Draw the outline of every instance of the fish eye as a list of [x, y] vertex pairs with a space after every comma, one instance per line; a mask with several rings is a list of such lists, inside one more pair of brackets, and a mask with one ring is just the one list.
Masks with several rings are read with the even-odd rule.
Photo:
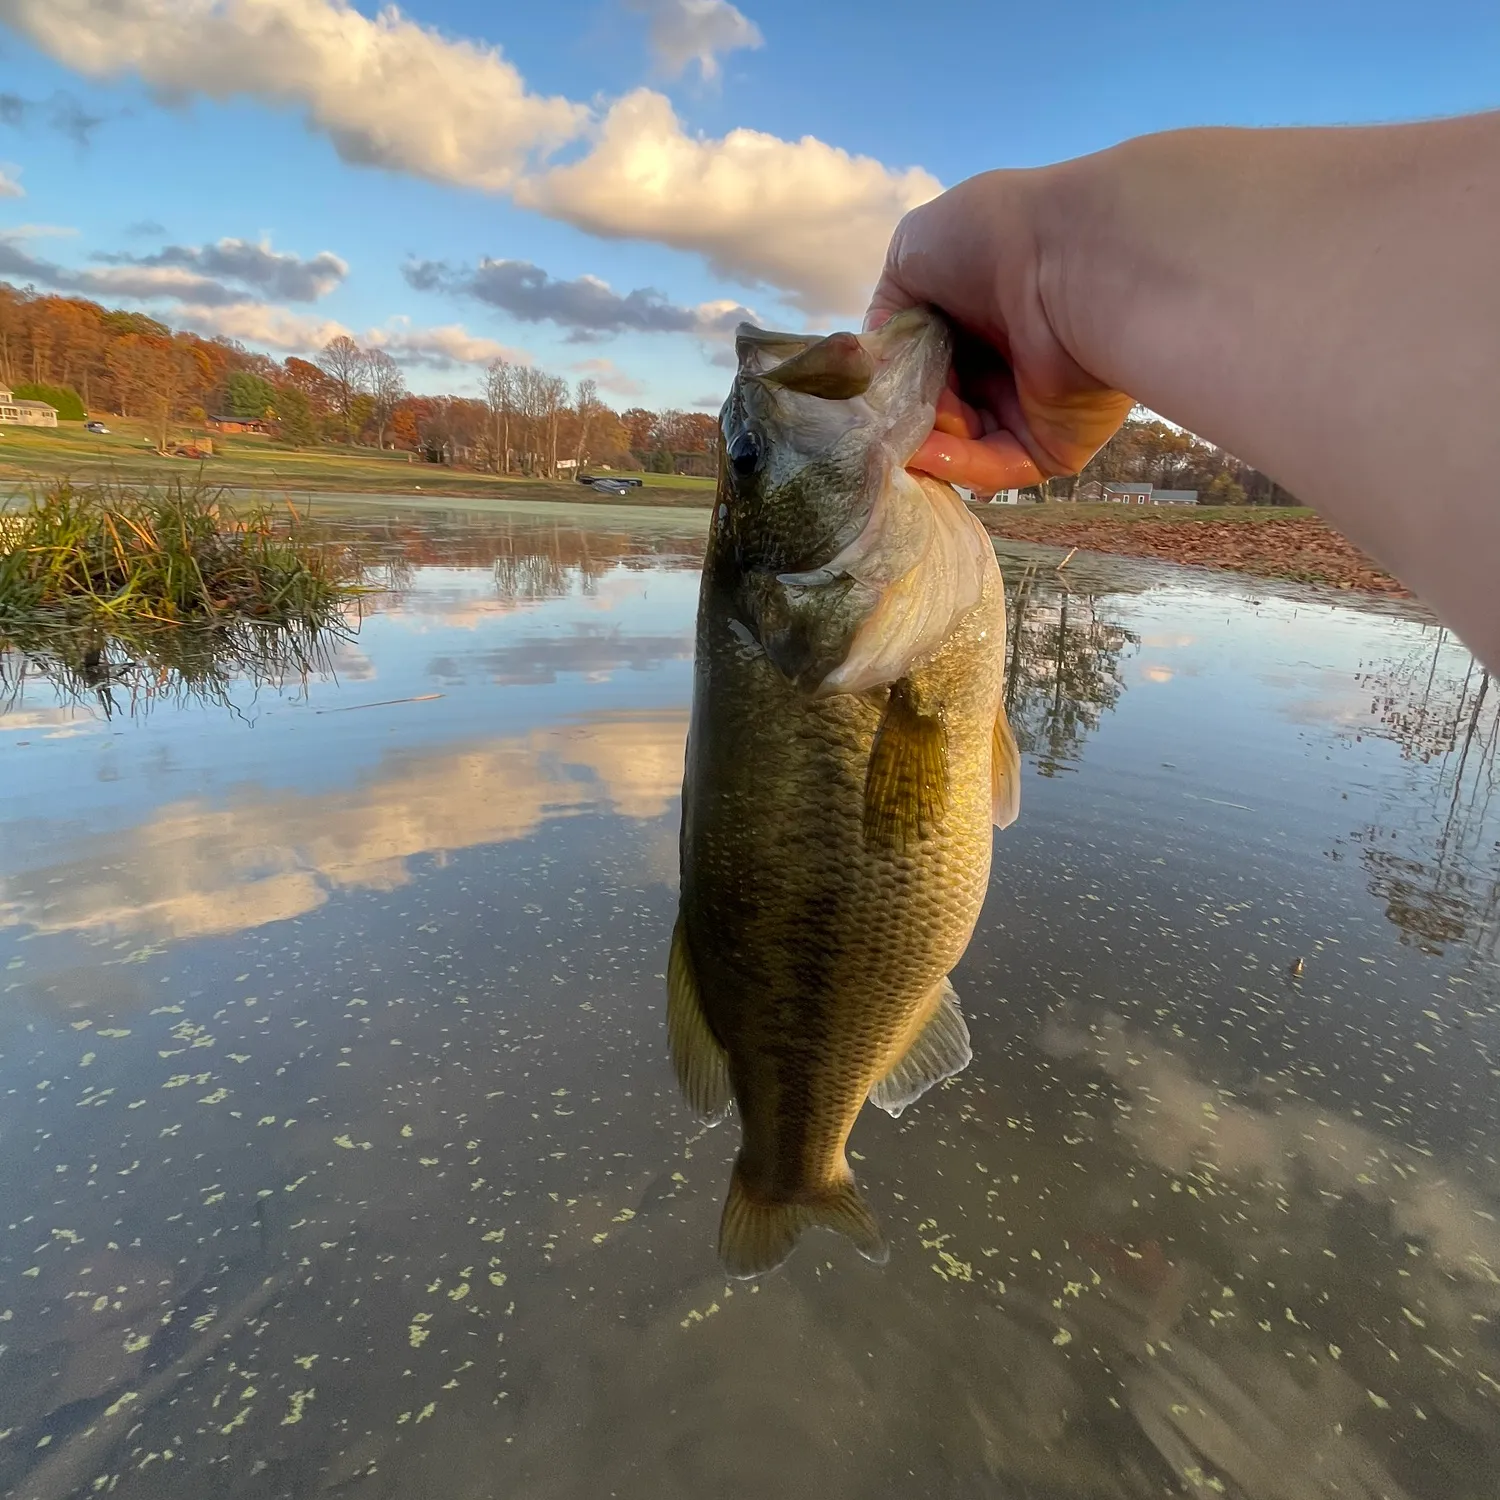
[[735, 475], [742, 478], [752, 475], [760, 466], [763, 455], [762, 443], [758, 435], [750, 428], [741, 431], [728, 446], [727, 454]]

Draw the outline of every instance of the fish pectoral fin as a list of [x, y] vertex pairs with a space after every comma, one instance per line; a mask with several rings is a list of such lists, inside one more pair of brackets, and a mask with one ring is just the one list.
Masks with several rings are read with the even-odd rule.
[[733, 1098], [726, 1052], [714, 1035], [703, 1013], [699, 988], [680, 916], [673, 933], [668, 969], [668, 1039], [671, 1058], [682, 1093], [690, 1108], [710, 1125], [719, 1123], [728, 1114]]
[[918, 712], [908, 683], [904, 680], [893, 685], [872, 748], [865, 789], [863, 825], [866, 847], [903, 854], [933, 833], [946, 806], [948, 789], [947, 737], [940, 718]]
[[999, 829], [1004, 829], [1014, 822], [1019, 814], [1021, 767], [1019, 751], [1002, 704], [997, 714], [992, 736], [991, 786], [993, 825]]
[[901, 1059], [887, 1075], [871, 1087], [868, 1097], [871, 1102], [895, 1117], [934, 1085], [963, 1070], [973, 1058], [967, 1026], [958, 1008], [954, 990], [948, 979], [940, 981], [938, 1001], [927, 1022]]
[[883, 1265], [889, 1254], [876, 1220], [850, 1176], [814, 1199], [796, 1202], [760, 1200], [747, 1186], [740, 1161], [736, 1160], [720, 1227], [718, 1254], [723, 1268], [730, 1275], [743, 1280], [767, 1273], [786, 1261], [804, 1229], [817, 1225], [844, 1235], [865, 1259]]

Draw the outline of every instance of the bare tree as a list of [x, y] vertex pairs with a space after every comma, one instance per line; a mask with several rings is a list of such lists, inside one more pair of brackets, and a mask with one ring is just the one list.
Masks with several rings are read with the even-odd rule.
[[503, 359], [497, 358], [487, 368], [484, 399], [490, 414], [488, 438], [494, 466], [498, 472], [509, 473], [512, 443], [512, 421], [516, 415], [518, 399], [518, 369]]
[[552, 378], [529, 366], [522, 366], [514, 370], [516, 395], [516, 423], [519, 439], [518, 447], [522, 457], [522, 468], [527, 475], [534, 475], [545, 462], [543, 453], [549, 397], [548, 385]]
[[366, 375], [369, 393], [373, 403], [373, 417], [377, 427], [377, 446], [383, 449], [385, 429], [396, 407], [407, 394], [402, 370], [396, 360], [386, 351], [374, 348], [366, 356]]
[[588, 446], [592, 430], [603, 411], [603, 406], [599, 399], [597, 382], [592, 377], [578, 381], [575, 398], [575, 408], [578, 420], [577, 444], [575, 454], [575, 473], [582, 469], [588, 457]]
[[558, 418], [567, 398], [568, 390], [566, 381], [558, 377], [543, 375], [541, 379], [541, 404], [546, 426], [547, 454], [546, 477], [557, 478]]
[[368, 389], [368, 355], [354, 340], [346, 335], [340, 335], [326, 343], [317, 364], [334, 384], [334, 406], [342, 418], [346, 442], [354, 442], [352, 410], [355, 397]]

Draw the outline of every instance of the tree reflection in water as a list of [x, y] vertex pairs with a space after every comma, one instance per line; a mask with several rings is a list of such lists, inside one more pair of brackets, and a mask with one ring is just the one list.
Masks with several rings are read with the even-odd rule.
[[419, 582], [421, 568], [490, 569], [500, 605], [517, 608], [575, 594], [595, 597], [601, 581], [614, 569], [695, 570], [701, 563], [704, 535], [695, 525], [664, 522], [648, 530], [586, 520], [439, 511], [390, 510], [320, 519], [319, 531], [336, 537], [358, 560], [364, 595], [349, 600], [341, 615], [322, 628], [272, 626], [260, 621], [228, 619], [208, 627], [161, 626], [103, 630], [59, 629], [22, 649], [0, 648], [0, 709], [18, 707], [27, 692], [37, 687], [61, 703], [94, 709], [106, 716], [142, 716], [161, 700], [182, 706], [195, 701], [235, 710], [237, 691], [305, 689], [311, 680], [336, 678], [339, 649], [353, 642], [366, 615], [399, 611]]
[[1373, 666], [1357, 679], [1372, 690], [1371, 715], [1376, 732], [1398, 744], [1404, 760], [1437, 768], [1437, 774], [1414, 778], [1388, 806], [1384, 818], [1353, 834], [1373, 892], [1404, 941], [1434, 955], [1466, 944], [1476, 959], [1500, 959], [1500, 806], [1495, 803], [1500, 744], [1500, 696], [1488, 672], [1446, 630], [1438, 629], [1431, 650]]
[[1127, 648], [1137, 646], [1139, 637], [1119, 624], [1099, 617], [1094, 594], [1070, 590], [1059, 569], [1031, 564], [1007, 582], [1008, 626], [1005, 705], [1020, 750], [1035, 757], [1039, 774], [1055, 777], [1079, 759], [1084, 741], [1125, 690], [1120, 665]]

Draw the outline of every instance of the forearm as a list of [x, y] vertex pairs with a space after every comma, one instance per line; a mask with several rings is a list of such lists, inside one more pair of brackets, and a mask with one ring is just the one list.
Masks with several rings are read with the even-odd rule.
[[1500, 121], [1499, 113], [1425, 125], [1338, 130], [1196, 131], [1146, 138], [1059, 168], [1043, 214], [1039, 295], [1061, 343], [1085, 369], [1256, 465], [1311, 503], [1439, 609], [1487, 662], [1500, 663]]

